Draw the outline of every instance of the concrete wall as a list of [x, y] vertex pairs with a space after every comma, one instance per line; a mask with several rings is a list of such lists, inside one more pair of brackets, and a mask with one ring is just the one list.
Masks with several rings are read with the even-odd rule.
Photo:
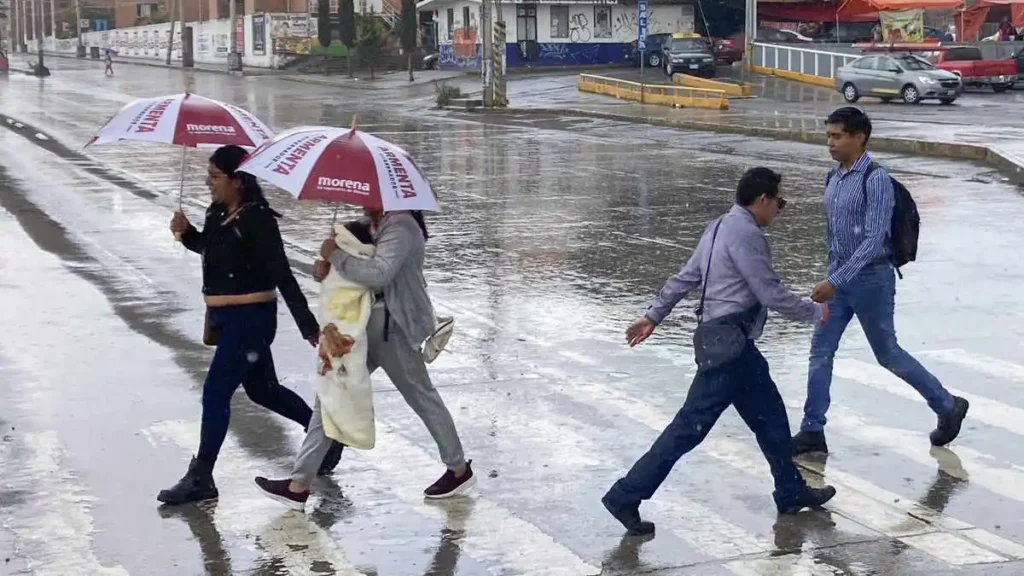
[[[88, 47], [111, 48], [117, 51], [117, 56], [159, 62], [165, 61], [170, 27], [168, 23], [83, 34], [83, 43]], [[303, 20], [305, 15], [285, 15], [267, 14], [238, 18], [243, 25], [239, 39], [244, 66], [259, 68], [279, 68], [293, 58], [296, 52], [292, 50], [282, 50], [275, 52], [274, 32], [271, 19], [277, 16], [279, 21]], [[230, 23], [227, 19], [201, 22], [190, 22], [185, 25], [193, 27], [193, 52], [195, 64], [226, 65], [230, 38]], [[50, 36], [44, 40], [44, 50], [72, 55], [76, 53], [77, 39], [56, 40]], [[175, 38], [172, 50], [172, 60], [181, 60], [180, 30], [175, 26]], [[305, 33], [297, 26], [279, 28], [280, 35]], [[29, 52], [35, 52], [35, 43], [29, 43]], [[262, 18], [263, 26], [258, 25]]]
[[[508, 67], [539, 66], [569, 66], [623, 63], [628, 52], [630, 43], [637, 39], [637, 5], [580, 4], [536, 5], [536, 43], [532, 46], [519, 42], [527, 37], [527, 31], [518, 29], [517, 11], [524, 5], [504, 3], [501, 8], [507, 31], [506, 59]], [[437, 25], [440, 64], [443, 69], [480, 69], [480, 3], [464, 0], [430, 5]], [[694, 6], [687, 4], [668, 5], [650, 5], [648, 11], [648, 34], [694, 31]], [[553, 6], [567, 7], [567, 23], [559, 26], [551, 20]], [[450, 8], [453, 16], [450, 26], [447, 14]]]

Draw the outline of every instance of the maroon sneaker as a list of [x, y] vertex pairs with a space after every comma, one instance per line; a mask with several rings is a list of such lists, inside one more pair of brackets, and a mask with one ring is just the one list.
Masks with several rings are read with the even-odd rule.
[[457, 478], [453, 471], [449, 470], [439, 479], [424, 491], [425, 497], [429, 499], [441, 499], [448, 498], [464, 494], [470, 490], [476, 481], [471, 468], [472, 460], [466, 462], [466, 470], [463, 476]]
[[255, 482], [260, 489], [267, 497], [284, 504], [293, 509], [302, 511], [309, 495], [309, 491], [303, 492], [293, 492], [289, 490], [290, 479], [278, 480], [269, 480], [263, 477], [256, 477]]

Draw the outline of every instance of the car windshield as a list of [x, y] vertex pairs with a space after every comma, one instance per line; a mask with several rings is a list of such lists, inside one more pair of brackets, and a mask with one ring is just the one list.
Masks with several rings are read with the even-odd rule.
[[671, 50], [675, 51], [698, 52], [703, 52], [706, 48], [703, 39], [699, 38], [676, 38], [672, 40], [671, 46]]
[[905, 55], [896, 59], [900, 66], [906, 70], [915, 71], [932, 70], [937, 68], [933, 64], [919, 57], [912, 55]]

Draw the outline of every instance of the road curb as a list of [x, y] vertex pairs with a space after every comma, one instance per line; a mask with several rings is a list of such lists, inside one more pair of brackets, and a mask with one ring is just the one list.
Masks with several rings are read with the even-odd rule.
[[[240, 72], [236, 71], [223, 70], [200, 67], [184, 68], [180, 66], [170, 65], [138, 59], [133, 59], [130, 57], [121, 56], [120, 59], [114, 61], [114, 65], [134, 65], [173, 70], [180, 70], [205, 73], [249, 77], [260, 77], [269, 76], [278, 77], [285, 74], [281, 71], [270, 69], [258, 68], [257, 70], [266, 70], [266, 72], [261, 72], [253, 74], [247, 74], [244, 70]], [[79, 58], [74, 55], [51, 52], [44, 52], [45, 57], [50, 57], [91, 62], [103, 63], [102, 59], [98, 60], [90, 58]], [[29, 53], [17, 53], [25, 55], [35, 55], [34, 51]]]
[[[555, 114], [595, 118], [689, 130], [746, 135], [764, 138], [793, 141], [818, 145], [825, 145], [825, 134], [797, 130], [715, 123], [683, 119], [641, 117], [611, 112], [603, 112], [569, 108], [506, 108], [503, 113], [547, 115]], [[986, 162], [1001, 172], [1015, 185], [1024, 185], [1024, 165], [1015, 161], [1007, 154], [994, 147], [978, 144], [942, 142], [880, 136], [872, 136], [871, 149], [878, 151], [911, 155]]]

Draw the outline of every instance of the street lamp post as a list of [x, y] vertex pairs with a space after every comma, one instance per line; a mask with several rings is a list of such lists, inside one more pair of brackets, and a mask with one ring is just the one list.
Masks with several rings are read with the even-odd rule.
[[757, 0], [745, 0], [745, 66], [748, 71], [752, 69], [754, 58], [754, 42], [756, 38], [757, 26]]

